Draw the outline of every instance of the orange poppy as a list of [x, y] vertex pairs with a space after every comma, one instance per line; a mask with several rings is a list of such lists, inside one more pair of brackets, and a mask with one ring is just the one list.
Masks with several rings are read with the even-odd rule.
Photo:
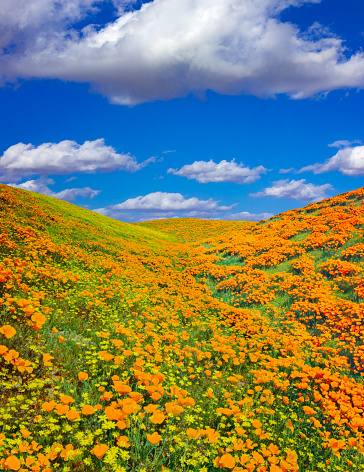
[[150, 421], [154, 424], [159, 424], [163, 423], [165, 419], [165, 415], [161, 412], [156, 412], [150, 417]]
[[0, 329], [0, 333], [4, 335], [6, 338], [10, 338], [14, 336], [16, 333], [16, 331], [12, 326], [8, 325], [3, 325]]
[[73, 421], [79, 418], [80, 414], [80, 412], [73, 409], [71, 409], [66, 413], [66, 417], [70, 420]]
[[60, 396], [60, 399], [63, 404], [72, 404], [76, 401], [73, 398], [67, 395], [64, 395]]
[[57, 414], [62, 415], [66, 414], [69, 410], [69, 406], [61, 403], [56, 406], [56, 410]]
[[42, 410], [50, 412], [51, 411], [55, 408], [56, 404], [53, 400], [49, 402], [44, 402], [42, 405]]
[[105, 455], [109, 448], [106, 444], [99, 444], [95, 446], [91, 451], [98, 459], [100, 459]]
[[96, 410], [93, 406], [89, 405], [84, 405], [82, 408], [82, 414], [86, 415], [90, 415], [94, 413]]
[[21, 463], [19, 459], [14, 455], [10, 455], [6, 460], [6, 464], [9, 469], [14, 470], [19, 470], [21, 466]]
[[222, 466], [227, 468], [232, 469], [235, 467], [236, 462], [233, 456], [227, 453], [222, 456], [221, 455], [220, 461]]
[[157, 432], [155, 432], [151, 434], [147, 434], [147, 438], [149, 442], [153, 445], [155, 445], [159, 443], [162, 438]]
[[88, 379], [89, 376], [88, 375], [86, 372], [79, 372], [78, 375], [79, 380], [83, 381]]

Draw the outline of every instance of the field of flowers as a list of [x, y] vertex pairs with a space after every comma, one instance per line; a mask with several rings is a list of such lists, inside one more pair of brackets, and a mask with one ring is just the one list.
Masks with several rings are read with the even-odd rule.
[[173, 219], [133, 225], [123, 223], [52, 198], [0, 185], [0, 470], [47, 472], [63, 471], [166, 472], [279, 472], [364, 471], [364, 285], [363, 278], [364, 188], [256, 223]]

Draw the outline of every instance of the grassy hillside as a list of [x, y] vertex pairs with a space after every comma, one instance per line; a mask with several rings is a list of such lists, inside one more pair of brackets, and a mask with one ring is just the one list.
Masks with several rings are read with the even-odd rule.
[[209, 472], [218, 471], [251, 472], [364, 471], [364, 431], [363, 341], [364, 287], [362, 280], [364, 247], [364, 188], [256, 223], [169, 219], [135, 225], [122, 223], [58, 200], [0, 185], [0, 470], [51, 471]]

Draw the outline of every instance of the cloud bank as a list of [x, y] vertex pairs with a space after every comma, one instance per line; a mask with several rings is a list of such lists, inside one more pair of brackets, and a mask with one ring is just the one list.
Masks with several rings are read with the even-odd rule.
[[[186, 96], [191, 93], [201, 97], [208, 90], [231, 95], [244, 93], [266, 98], [285, 93], [296, 100], [339, 89], [364, 88], [364, 55], [360, 50], [348, 57], [343, 40], [330, 34], [326, 28], [316, 24], [307, 31], [301, 31], [294, 25], [280, 20], [280, 13], [291, 7], [299, 7], [306, 3], [319, 3], [319, 0], [157, 0], [143, 4], [139, 10], [126, 11], [124, 7], [129, 2], [115, 1], [117, 17], [104, 26], [93, 25], [89, 12], [104, 5], [94, 0], [68, 0], [61, 2], [54, 0], [3, 0], [0, 23], [2, 56], [0, 81], [4, 83], [18, 79], [49, 78], [88, 83], [115, 104], [131, 105]], [[82, 18], [89, 24], [81, 30], [71, 27]]]
[[102, 191], [98, 190], [94, 190], [89, 187], [80, 188], [76, 188], [66, 189], [59, 192], [54, 192], [48, 187], [55, 184], [54, 180], [50, 179], [42, 179], [30, 180], [20, 184], [10, 183], [6, 185], [46, 195], [51, 196], [58, 199], [70, 202], [74, 200], [76, 197], [80, 196], [84, 198], [92, 198], [97, 195]]
[[[227, 206], [219, 205], [219, 202], [212, 199], [204, 200], [200, 200], [196, 197], [186, 198], [180, 193], [171, 193], [158, 191], [147, 195], [129, 199], [121, 203], [92, 210], [98, 213], [117, 219], [133, 220], [137, 219], [141, 221], [147, 219], [168, 218], [180, 216], [187, 217], [205, 218], [210, 217], [219, 213], [233, 209], [236, 205]], [[135, 216], [135, 212], [141, 216]]]
[[250, 196], [258, 198], [268, 196], [278, 198], [283, 198], [300, 200], [310, 202], [315, 202], [327, 198], [327, 192], [333, 188], [330, 184], [326, 184], [318, 186], [311, 183], [306, 183], [306, 179], [296, 180], [283, 179], [275, 182], [274, 181], [272, 186], [267, 188], [260, 192], [250, 194]]
[[105, 145], [104, 139], [98, 139], [94, 141], [85, 141], [83, 145], [78, 144], [74, 141], [67, 140], [56, 143], [44, 143], [38, 146], [27, 144], [19, 143], [8, 148], [0, 158], [0, 179], [3, 181], [13, 181], [17, 182], [26, 176], [37, 175], [45, 176], [52, 175], [65, 175], [77, 173], [88, 173], [122, 171], [137, 172], [155, 158], [151, 158], [141, 163], [137, 163], [136, 158], [128, 154], [118, 154], [113, 147]]
[[222, 160], [219, 164], [211, 160], [209, 161], [196, 161], [190, 165], [184, 165], [180, 170], [172, 169], [168, 169], [167, 173], [172, 173], [175, 175], [181, 176], [196, 180], [201, 183], [218, 182], [227, 182], [241, 184], [251, 183], [254, 182], [260, 178], [260, 174], [265, 174], [268, 170], [261, 165], [251, 169], [249, 167], [245, 167], [241, 164], [237, 164], [234, 160], [230, 161]]

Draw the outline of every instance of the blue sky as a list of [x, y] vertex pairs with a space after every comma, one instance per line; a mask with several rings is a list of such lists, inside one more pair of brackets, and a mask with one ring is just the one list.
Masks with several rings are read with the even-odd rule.
[[363, 186], [364, 166], [364, 55], [362, 51], [364, 41], [363, 0], [156, 0], [148, 2], [135, 1], [53, 0], [1, 0], [2, 16], [0, 27], [0, 182], [54, 196], [124, 221], [138, 221], [175, 216], [245, 220], [257, 220]]

